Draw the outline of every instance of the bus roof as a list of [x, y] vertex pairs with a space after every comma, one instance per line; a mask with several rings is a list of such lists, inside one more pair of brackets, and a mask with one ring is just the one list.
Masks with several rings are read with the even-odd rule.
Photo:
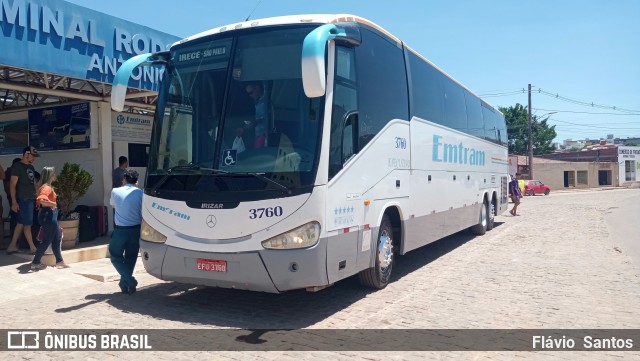
[[309, 14], [305, 15], [295, 15], [256, 19], [227, 25], [211, 29], [194, 35], [181, 40], [173, 44], [174, 45], [197, 39], [203, 37], [228, 31], [257, 27], [279, 25], [312, 23], [321, 24], [326, 24], [342, 22], [355, 22], [364, 24], [374, 28], [385, 34], [398, 43], [401, 43], [400, 39], [392, 35], [392, 34], [376, 24], [364, 18], [348, 14]]
[[474, 95], [491, 108], [500, 113], [500, 110], [487, 102], [447, 73], [438, 67], [419, 53], [410, 47], [388, 31], [373, 22], [361, 17], [349, 14], [307, 14], [303, 15], [294, 15], [257, 19], [231, 24], [215, 28], [190, 36], [171, 45], [173, 46], [211, 35], [229, 31], [250, 28], [279, 25], [300, 24], [325, 24], [345, 22], [354, 22], [366, 25], [379, 31], [384, 34], [397, 43], [405, 47], [410, 51], [431, 65], [435, 67], [446, 76]]

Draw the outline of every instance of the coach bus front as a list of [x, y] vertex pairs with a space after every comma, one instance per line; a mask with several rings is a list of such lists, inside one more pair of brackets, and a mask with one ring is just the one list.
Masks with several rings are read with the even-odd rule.
[[161, 279], [194, 284], [272, 292], [327, 285], [325, 245], [320, 241], [325, 199], [321, 180], [317, 179], [320, 156], [325, 98], [321, 96], [310, 98], [303, 91], [301, 56], [304, 39], [317, 25], [265, 27], [212, 35], [173, 46], [169, 52], [155, 56], [165, 67], [162, 87], [159, 93], [150, 150], [142, 213], [141, 252], [144, 265], [148, 272]]

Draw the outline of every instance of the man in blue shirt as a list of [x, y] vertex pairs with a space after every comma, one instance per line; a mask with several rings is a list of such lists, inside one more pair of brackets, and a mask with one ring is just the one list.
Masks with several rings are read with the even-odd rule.
[[124, 179], [126, 183], [121, 187], [112, 189], [110, 203], [113, 207], [115, 211], [115, 228], [109, 246], [109, 251], [112, 263], [121, 277], [119, 284], [120, 288], [123, 293], [130, 294], [135, 293], [138, 282], [133, 276], [134, 268], [137, 260], [139, 249], [140, 226], [142, 219], [141, 211], [142, 203], [143, 191], [135, 186], [138, 180], [138, 172], [134, 170], [126, 170], [124, 174]]

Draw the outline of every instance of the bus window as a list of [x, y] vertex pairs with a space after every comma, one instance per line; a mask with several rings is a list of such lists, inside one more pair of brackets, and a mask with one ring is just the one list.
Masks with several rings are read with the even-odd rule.
[[341, 160], [343, 167], [357, 152], [357, 144], [358, 134], [357, 117], [358, 119], [357, 113], [351, 113], [345, 120], [342, 135], [341, 149], [342, 156], [342, 160]]
[[468, 130], [469, 134], [473, 135], [479, 138], [484, 138], [485, 134], [485, 127], [483, 119], [480, 100], [467, 91], [464, 91], [466, 107], [468, 122]]
[[445, 117], [446, 121], [445, 125], [449, 127], [463, 132], [467, 132], [467, 120], [465, 100], [462, 89], [459, 85], [449, 78], [444, 78], [445, 100]]
[[[353, 134], [352, 129], [353, 125], [349, 123], [349, 130], [346, 129], [347, 122], [345, 118], [348, 113], [358, 110], [357, 99], [357, 95], [355, 78], [354, 53], [353, 49], [340, 47], [336, 47], [336, 68], [335, 85], [331, 121], [330, 147], [329, 160], [329, 177], [330, 179], [341, 170], [344, 164], [345, 157], [345, 151], [343, 146], [346, 133]], [[351, 140], [351, 144], [347, 146], [349, 150], [349, 158], [353, 153], [353, 144]], [[349, 135], [348, 139], [353, 139]]]
[[485, 131], [485, 139], [493, 142], [497, 142], [496, 119], [494, 113], [494, 111], [483, 104], [482, 108], [482, 112], [484, 121]]
[[412, 100], [413, 112], [412, 116], [416, 116], [425, 120], [440, 124], [444, 124], [444, 99], [442, 85], [442, 81], [444, 77], [439, 71], [430, 64], [424, 61], [412, 52], [408, 51], [408, 55], [412, 81]]
[[408, 120], [408, 101], [407, 82], [403, 51], [400, 45], [386, 39], [376, 32], [363, 28], [361, 32], [362, 38], [362, 44], [355, 49], [355, 58], [357, 63], [359, 110], [358, 122], [359, 132], [359, 149], [363, 148], [373, 137], [393, 119]]

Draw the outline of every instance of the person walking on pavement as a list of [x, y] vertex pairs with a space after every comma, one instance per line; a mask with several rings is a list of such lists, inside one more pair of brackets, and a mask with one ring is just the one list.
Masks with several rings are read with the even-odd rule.
[[512, 180], [509, 183], [509, 193], [514, 204], [513, 208], [508, 212], [514, 216], [518, 216], [517, 211], [517, 209], [520, 203], [520, 200], [522, 196], [518, 182], [519, 173], [515, 175], [517, 176], [512, 176]]
[[115, 212], [115, 227], [109, 245], [109, 250], [112, 264], [121, 277], [119, 282], [119, 286], [122, 292], [128, 294], [135, 293], [138, 282], [133, 276], [133, 273], [137, 259], [139, 250], [140, 227], [142, 220], [141, 214], [143, 191], [135, 186], [138, 180], [138, 172], [134, 170], [126, 170], [124, 174], [124, 179], [126, 183], [121, 187], [112, 189], [110, 203], [113, 207]]
[[17, 214], [17, 223], [12, 238], [11, 242], [6, 251], [7, 254], [12, 254], [18, 252], [17, 243], [21, 233], [23, 232], [30, 248], [30, 253], [35, 253], [36, 248], [33, 242], [31, 228], [33, 221], [36, 193], [35, 183], [36, 173], [35, 169], [32, 164], [39, 155], [34, 146], [29, 146], [23, 149], [23, 155], [21, 161], [13, 164], [11, 168], [10, 190], [11, 202], [11, 210]]
[[38, 215], [38, 220], [41, 227], [42, 237], [42, 241], [37, 247], [31, 266], [31, 270], [44, 270], [47, 266], [41, 263], [41, 259], [50, 244], [56, 260], [55, 268], [69, 268], [62, 258], [61, 249], [61, 235], [58, 220], [57, 196], [55, 191], [51, 184], [57, 179], [54, 167], [44, 167], [41, 176], [41, 184], [36, 201], [40, 208]]

